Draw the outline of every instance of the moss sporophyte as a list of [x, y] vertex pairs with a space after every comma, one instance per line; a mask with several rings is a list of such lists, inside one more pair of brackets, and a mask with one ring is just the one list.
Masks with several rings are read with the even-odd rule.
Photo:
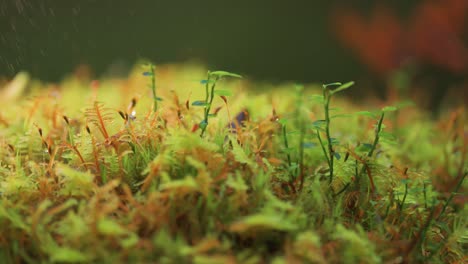
[[[0, 132], [0, 263], [91, 263], [120, 262], [143, 263], [271, 263], [460, 263], [465, 260], [466, 212], [463, 195], [466, 191], [467, 168], [466, 112], [463, 106], [436, 121], [426, 118], [426, 113], [406, 103], [394, 103], [386, 107], [371, 103], [356, 105], [341, 93], [355, 83], [343, 83], [272, 86], [240, 80], [240, 75], [224, 71], [209, 71], [193, 66], [156, 65], [149, 63], [134, 70], [125, 82], [108, 79], [96, 80], [94, 88], [73, 77], [65, 80], [54, 90], [40, 82], [30, 82], [30, 88], [7, 85], [5, 93], [18, 95], [7, 100], [1, 97]], [[366, 104], [379, 110], [369, 111], [361, 108]]]
[[198, 125], [201, 130], [200, 137], [204, 137], [203, 136], [209, 123], [208, 121], [211, 116], [210, 113], [215, 95], [221, 96], [225, 98], [226, 96], [230, 96], [231, 92], [228, 90], [215, 89], [217, 83], [221, 78], [225, 77], [242, 78], [240, 75], [224, 71], [216, 71], [212, 72], [208, 71], [206, 79], [201, 81], [200, 83], [205, 86], [205, 100], [194, 101], [191, 105], [198, 106], [204, 106], [204, 116], [202, 120]]

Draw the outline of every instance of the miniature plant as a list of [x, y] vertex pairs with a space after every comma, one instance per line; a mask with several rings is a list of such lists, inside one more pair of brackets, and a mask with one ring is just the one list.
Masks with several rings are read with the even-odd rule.
[[221, 78], [226, 77], [243, 78], [240, 75], [224, 71], [216, 71], [212, 72], [208, 71], [206, 80], [202, 80], [201, 83], [205, 85], [205, 100], [201, 101], [194, 101], [191, 105], [198, 106], [204, 106], [204, 115], [202, 121], [198, 124], [201, 130], [200, 137], [203, 137], [204, 134], [208, 125], [208, 120], [211, 115], [210, 113], [215, 95], [224, 96], [228, 96], [232, 93], [228, 90], [215, 89], [217, 83]]
[[[337, 82], [337, 83], [324, 84], [322, 87], [323, 94], [323, 98], [324, 120], [320, 120], [315, 122], [316, 126], [316, 133], [329, 167], [329, 181], [330, 185], [333, 181], [334, 169], [334, 157], [338, 158], [340, 157], [338, 153], [336, 153], [333, 147], [334, 143], [336, 143], [336, 139], [331, 137], [330, 128], [331, 117], [330, 116], [330, 104], [332, 96], [335, 94], [351, 87], [355, 82], [350, 82], [343, 84]], [[323, 141], [320, 135], [320, 130], [322, 121], [324, 124], [324, 130], [326, 137], [326, 142]], [[338, 86], [338, 88], [332, 90], [328, 88], [333, 86]]]
[[296, 171], [297, 164], [293, 164], [295, 165], [293, 166], [291, 155], [290, 153], [292, 149], [290, 148], [287, 136], [287, 125], [286, 120], [283, 119], [278, 121], [281, 125], [282, 136], [284, 147], [284, 151], [286, 154], [287, 162], [287, 166], [289, 173], [289, 184], [288, 184], [291, 189], [291, 190], [294, 194], [296, 191], [294, 184], [294, 183], [296, 176], [294, 172]]
[[[381, 135], [383, 132], [383, 122], [386, 112], [395, 111], [397, 107], [384, 107], [380, 112], [380, 116], [375, 127], [375, 135], [374, 139], [372, 143], [365, 143], [360, 145], [356, 151], [362, 152], [366, 152], [364, 159], [358, 158], [356, 161], [360, 160], [362, 164], [360, 171], [356, 166], [357, 175], [356, 173], [354, 181], [356, 191], [360, 189], [361, 177], [364, 173], [369, 171], [369, 167], [368, 160], [373, 156], [381, 137]], [[374, 180], [371, 173], [367, 173], [368, 178], [370, 183], [371, 191], [372, 195], [377, 193], [377, 187], [374, 182]], [[361, 115], [366, 115], [375, 118], [375, 114], [367, 111], [357, 113]], [[347, 188], [349, 185], [348, 183], [343, 190]], [[342, 191], [338, 192], [341, 193]]]
[[155, 70], [155, 66], [152, 62], [145, 64], [149, 69], [142, 74], [145, 76], [151, 77], [150, 78], [150, 84], [149, 86], [152, 92], [153, 100], [153, 112], [156, 112], [158, 107], [158, 101], [161, 101], [161, 98], [157, 96], [156, 91], [156, 83]]
[[[294, 106], [293, 117], [289, 118], [283, 117], [276, 120], [281, 126], [281, 136], [283, 148], [282, 150], [285, 154], [289, 177], [288, 182], [289, 189], [294, 193], [301, 190], [303, 186], [305, 177], [305, 166], [304, 161], [305, 149], [314, 147], [313, 143], [306, 140], [307, 129], [306, 124], [308, 121], [304, 113], [304, 87], [301, 85], [295, 85], [296, 97]], [[299, 135], [297, 142], [290, 143], [287, 138], [292, 135]], [[288, 125], [296, 129], [292, 131], [288, 131]], [[274, 113], [274, 118], [277, 118]], [[292, 122], [288, 119], [293, 119]], [[292, 160], [294, 155], [294, 161]]]

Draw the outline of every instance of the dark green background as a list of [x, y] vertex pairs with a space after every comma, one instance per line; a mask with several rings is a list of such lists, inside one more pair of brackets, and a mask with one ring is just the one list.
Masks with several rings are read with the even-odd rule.
[[[0, 0], [0, 75], [11, 76], [21, 70], [28, 70], [35, 77], [51, 81], [57, 81], [81, 63], [89, 64], [97, 75], [102, 75], [111, 64], [131, 66], [138, 58], [148, 58], [157, 63], [178, 62], [196, 58], [212, 69], [222, 69], [240, 73], [258, 80], [270, 80], [319, 81], [323, 82], [353, 79], [366, 72], [364, 67], [334, 39], [329, 27], [329, 14], [332, 6], [345, 3], [365, 12], [378, 1], [344, 1], [312, 0], [304, 1], [254, 0], [246, 1], [138, 0], [132, 1], [110, 0], [40, 0]], [[385, 1], [399, 10], [403, 17], [416, 1]]]

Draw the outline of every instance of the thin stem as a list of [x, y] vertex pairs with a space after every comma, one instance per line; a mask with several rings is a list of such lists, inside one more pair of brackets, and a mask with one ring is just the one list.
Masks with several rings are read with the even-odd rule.
[[208, 74], [205, 86], [205, 103], [207, 103], [209, 98], [209, 85], [211, 76], [209, 71], [208, 70]]
[[317, 130], [317, 136], [319, 140], [320, 146], [322, 147], [323, 155], [324, 153], [326, 160], [327, 158], [327, 163], [329, 167], [330, 165], [330, 159], [328, 157], [327, 150], [325, 149], [325, 145], [323, 144], [322, 137], [321, 138], [320, 133], [318, 129]]
[[300, 183], [299, 190], [302, 190], [303, 185], [304, 181], [304, 147], [305, 127], [305, 123], [300, 120], [300, 131], [299, 150], [299, 169]]
[[297, 119], [296, 120], [296, 125], [300, 128], [299, 147], [298, 172], [295, 174], [299, 176], [299, 190], [302, 190], [303, 185], [304, 181], [304, 144], [305, 132], [306, 128], [305, 127], [305, 123], [301, 110], [302, 110], [303, 98], [303, 90], [304, 92], [303, 86], [297, 86], [296, 89], [296, 104], [295, 115]]
[[329, 107], [331, 96], [328, 89], [326, 87], [323, 91], [323, 95], [325, 99], [324, 109], [325, 113], [325, 119], [326, 125], [325, 130], [328, 143], [329, 166], [330, 170], [329, 175], [329, 183], [331, 184], [333, 180], [333, 173], [334, 157], [334, 153], [331, 136], [330, 133], [330, 124]]
[[156, 112], [157, 110], [158, 105], [157, 100], [156, 90], [155, 75], [155, 68], [154, 64], [150, 64], [150, 69], [151, 75], [150, 73], [151, 79], [151, 86], [153, 97], [153, 112]]
[[382, 125], [385, 113], [383, 111], [377, 125], [375, 138], [371, 148], [367, 156], [370, 157], [372, 156], [375, 150], [380, 138], [380, 133], [382, 129]]
[[319, 142], [322, 148], [322, 150], [324, 154], [327, 161], [327, 163], [330, 167], [330, 161], [326, 150], [322, 140], [318, 129], [316, 131], [318, 139], [319, 139]]
[[405, 190], [403, 198], [400, 204], [399, 216], [400, 215], [401, 215], [403, 211], [404, 204], [408, 193], [408, 183], [409, 182], [405, 181]]
[[427, 210], [427, 193], [426, 182], [423, 182], [423, 189], [424, 201], [424, 205]]
[[210, 96], [210, 100], [205, 110], [205, 118], [207, 121], [209, 113], [211, 109], [213, 100], [214, 100], [214, 92], [216, 85], [216, 84], [219, 79], [219, 77], [216, 77], [213, 84], [211, 88]]
[[335, 197], [339, 195], [345, 191], [350, 185], [350, 182], [349, 182], [347, 183], [346, 183], [344, 187], [339, 191], [335, 194], [334, 195]]
[[[286, 130], [286, 125], [283, 124], [282, 126], [283, 138], [284, 145], [286, 149], [287, 153], [286, 151], [287, 160], [289, 168], [291, 168], [292, 164], [292, 160], [290, 155], [289, 152], [289, 144], [287, 139]], [[291, 189], [293, 193], [296, 193], [296, 190], [294, 186], [294, 175], [290, 169], [289, 172], [290, 179], [288, 184]]]
[[[210, 74], [208, 73], [207, 83], [205, 87], [206, 91], [205, 103], [208, 104], [205, 106], [204, 119], [202, 122], [204, 122], [200, 136], [202, 138], [204, 134], [208, 125], [209, 112], [210, 112], [214, 98], [215, 95], [214, 92], [216, 85], [217, 81], [219, 80], [219, 76], [216, 77], [211, 87], [211, 91], [209, 92], [208, 93], [209, 90]], [[209, 103], [208, 101], [209, 98]]]
[[[287, 159], [289, 167], [293, 166], [292, 165], [292, 162], [291, 157], [288, 150], [289, 148], [289, 144], [288, 142], [286, 133], [287, 133], [286, 129], [286, 125], [283, 125], [282, 128], [283, 135], [283, 139], [284, 145], [287, 151]], [[292, 181], [292, 176], [291, 179]]]
[[[368, 158], [372, 157], [373, 154], [378, 144], [380, 137], [380, 133], [382, 129], [383, 120], [385, 115], [384, 112], [382, 112], [378, 122], [377, 125], [374, 141], [367, 155]], [[359, 184], [360, 177], [368, 168], [367, 164], [363, 164], [361, 170], [358, 175], [359, 176], [356, 180], [356, 184]], [[373, 185], [373, 190], [371, 191], [375, 192], [377, 190], [376, 189], [375, 185], [371, 184]], [[371, 178], [368, 179], [373, 183], [373, 179]]]

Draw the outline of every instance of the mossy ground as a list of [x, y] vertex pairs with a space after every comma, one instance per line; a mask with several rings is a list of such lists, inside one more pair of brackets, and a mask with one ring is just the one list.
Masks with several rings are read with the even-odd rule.
[[[466, 260], [468, 234], [465, 179], [467, 172], [467, 117], [464, 107], [454, 109], [435, 121], [415, 106], [369, 100], [366, 106], [350, 103], [340, 92], [330, 102], [328, 129], [325, 118], [323, 89], [320, 85], [268, 87], [239, 79], [219, 80], [216, 89], [225, 90], [214, 98], [205, 132], [200, 136], [205, 106], [193, 102], [207, 98], [204, 81], [207, 71], [195, 66], [165, 66], [156, 68], [156, 93], [161, 99], [155, 108], [148, 78], [138, 66], [126, 79], [105, 79], [90, 84], [73, 75], [56, 86], [30, 80], [26, 86], [18, 80], [3, 89], [0, 136], [0, 263], [424, 263], [462, 263]], [[342, 92], [352, 93], [352, 88]]]

